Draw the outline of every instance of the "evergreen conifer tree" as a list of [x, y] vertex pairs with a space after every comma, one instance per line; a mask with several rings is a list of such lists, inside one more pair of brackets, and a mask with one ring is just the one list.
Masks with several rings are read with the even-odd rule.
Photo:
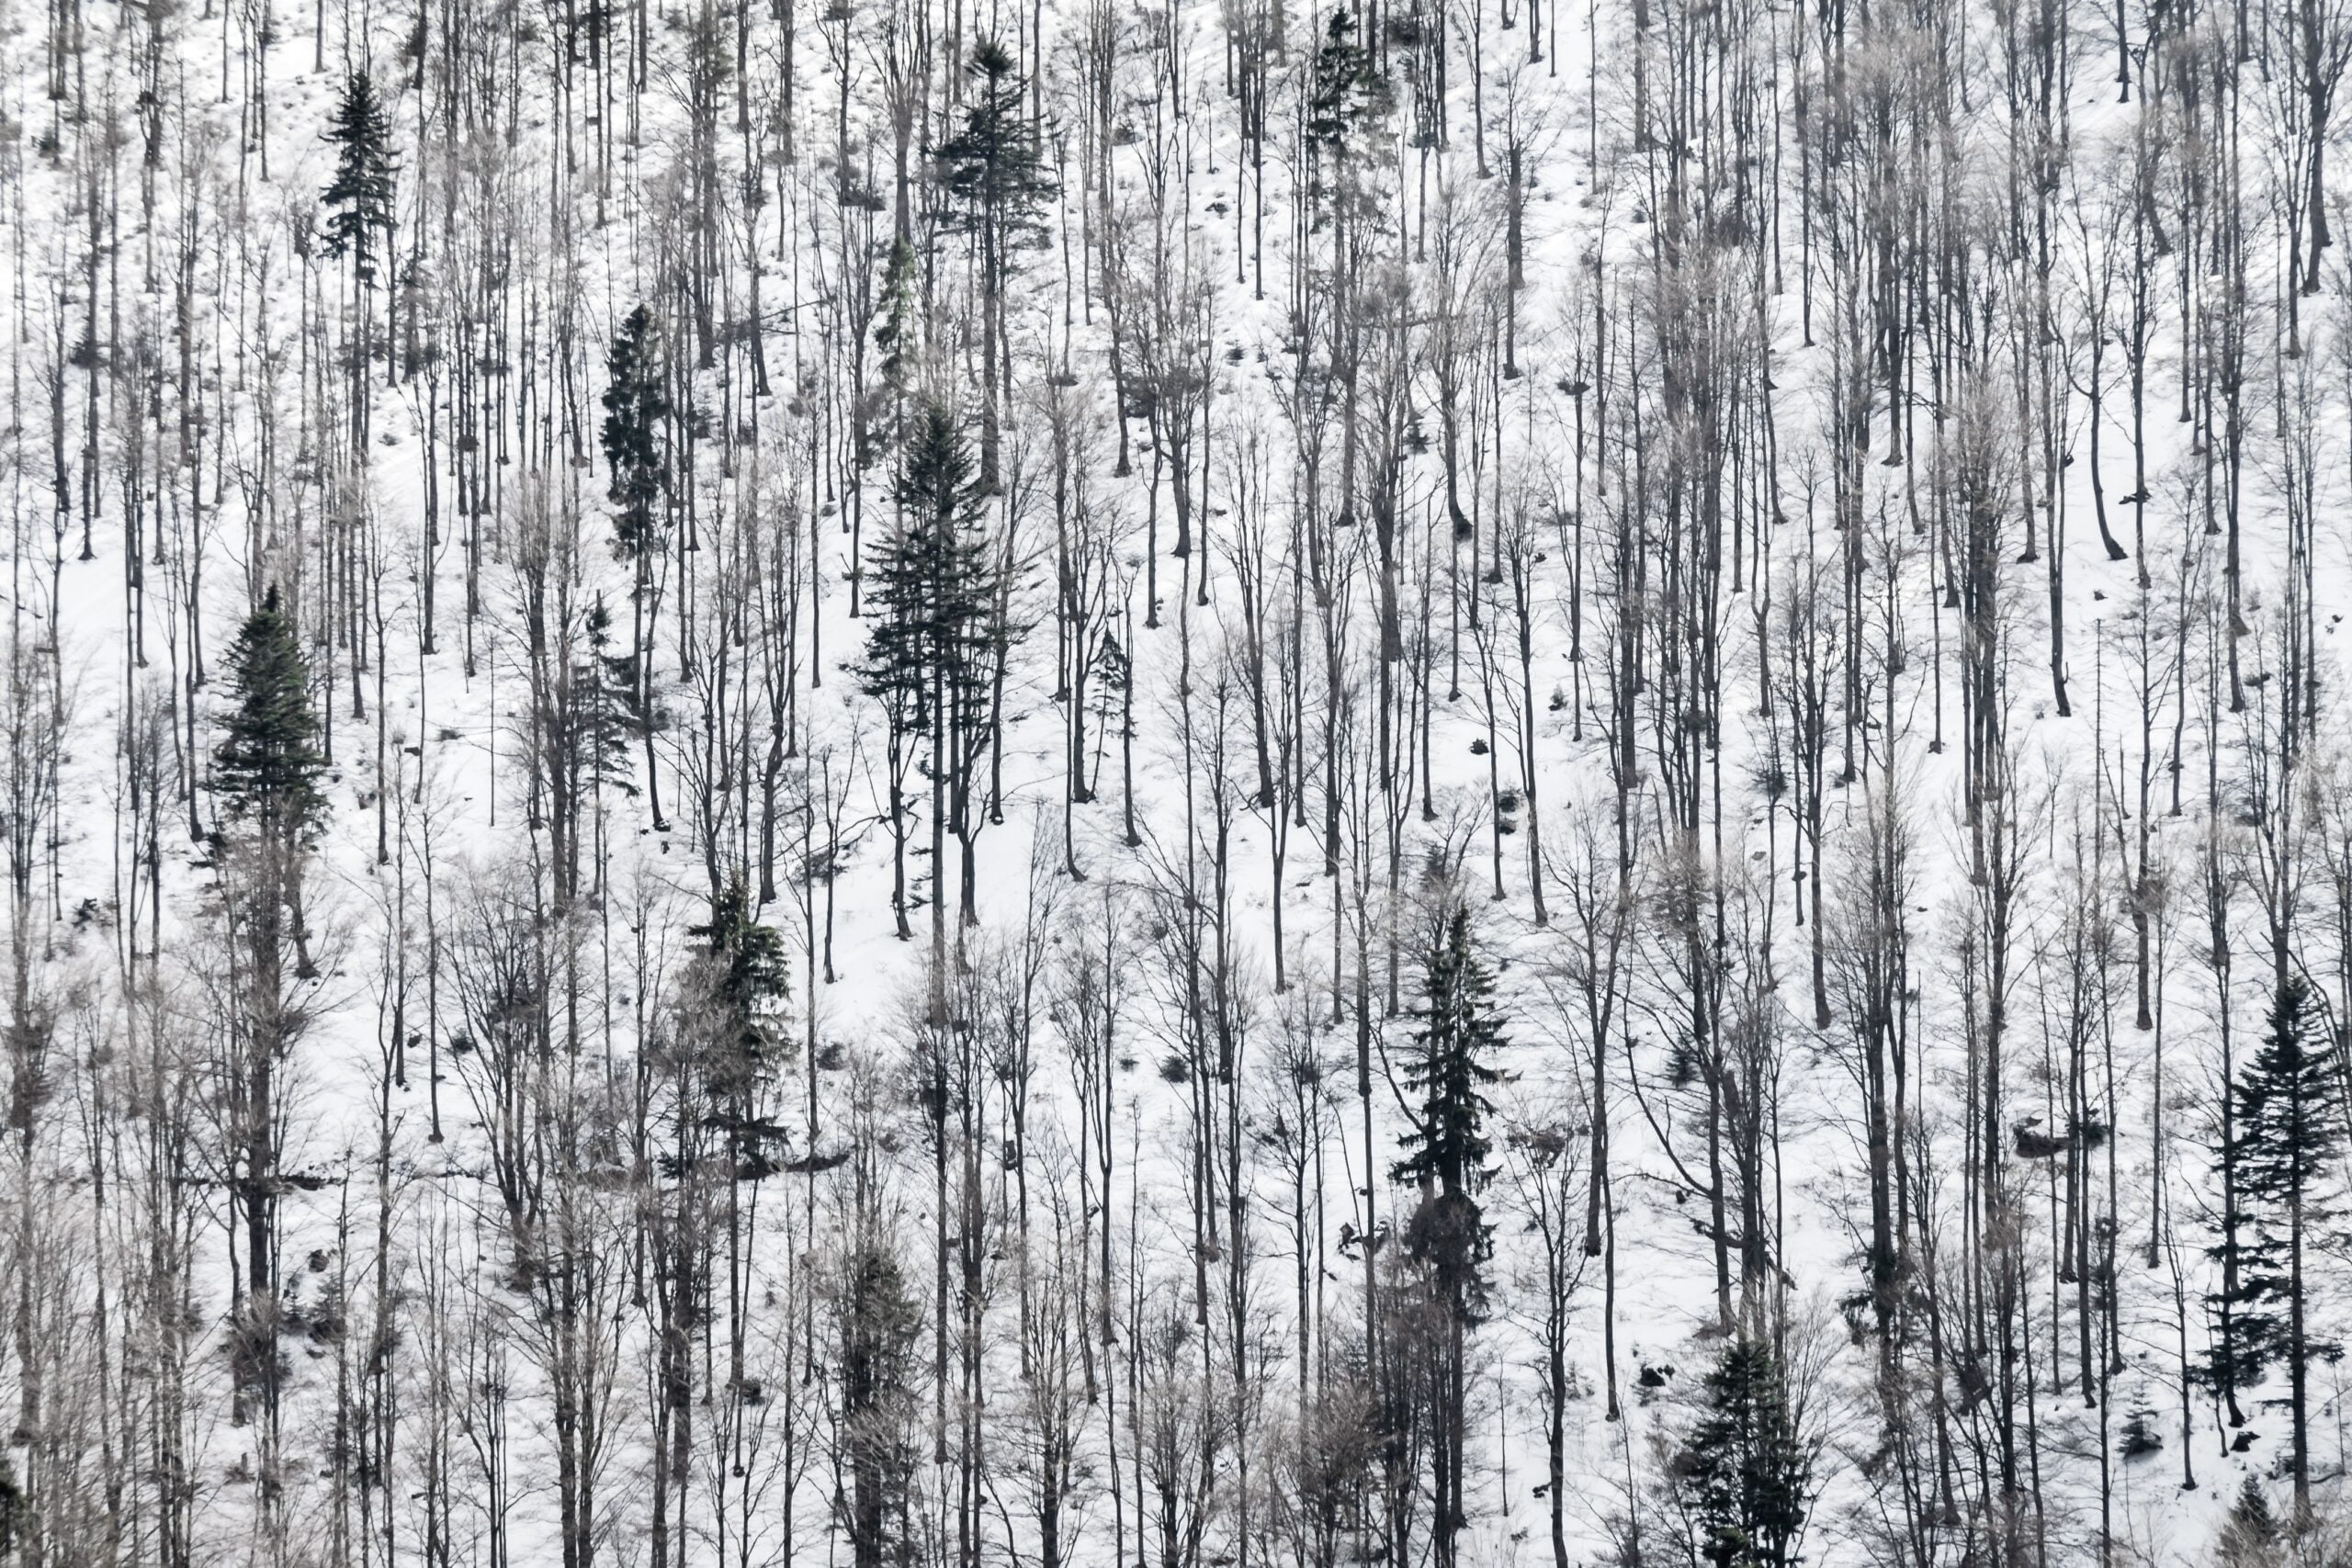
[[1035, 120], [1027, 112], [1025, 83], [1011, 52], [996, 39], [980, 41], [967, 61], [966, 69], [978, 89], [967, 109], [964, 130], [939, 148], [948, 193], [965, 207], [960, 221], [974, 231], [991, 227], [1006, 246], [1038, 234], [1037, 209], [1056, 194], [1057, 184], [1045, 164]]
[[919, 1461], [913, 1435], [919, 1411], [915, 1385], [917, 1344], [923, 1326], [922, 1310], [891, 1249], [880, 1237], [865, 1236], [853, 1246], [842, 1264], [832, 1304], [845, 1477], [844, 1520], [853, 1568], [888, 1568], [917, 1560], [906, 1516]]
[[912, 245], [904, 238], [894, 240], [885, 268], [880, 306], [881, 320], [875, 329], [875, 342], [881, 351], [880, 372], [895, 396], [904, 396], [917, 341], [916, 259]]
[[220, 858], [237, 1010], [231, 1085], [238, 1131], [234, 1190], [244, 1234], [245, 1298], [239, 1310], [232, 1357], [239, 1387], [258, 1392], [269, 1420], [276, 1421], [282, 1369], [277, 1344], [277, 1213], [285, 1181], [279, 1168], [280, 1073], [304, 1021], [302, 1008], [288, 986], [289, 949], [297, 979], [310, 976], [301, 911], [304, 863], [327, 806], [318, 784], [326, 763], [317, 746], [318, 725], [295, 628], [274, 586], [241, 628], [227, 660], [236, 701], [223, 719], [226, 735], [215, 752], [214, 786], [230, 821], [244, 828]]
[[616, 556], [632, 565], [632, 632], [628, 664], [633, 719], [644, 741], [646, 787], [655, 828], [666, 828], [658, 793], [652, 741], [656, 720], [649, 648], [651, 637], [652, 558], [659, 536], [659, 504], [669, 482], [662, 445], [662, 426], [671, 413], [653, 317], [642, 303], [626, 317], [607, 354], [608, 385], [601, 400], [605, 413], [599, 439], [610, 469], [608, 497], [618, 508], [614, 546]]
[[[877, 544], [870, 573], [873, 616], [859, 675], [864, 690], [882, 704], [887, 732], [889, 810], [897, 866], [893, 898], [901, 939], [911, 934], [906, 919], [904, 783], [914, 737], [926, 738], [934, 800], [934, 840], [951, 826], [960, 838], [969, 832], [969, 782], [989, 741], [989, 698], [993, 668], [1008, 639], [1000, 612], [999, 574], [981, 525], [982, 498], [966, 438], [950, 412], [933, 403], [913, 421], [898, 485], [898, 523]], [[934, 842], [934, 876], [941, 856]]]
[[12, 1467], [5, 1453], [0, 1453], [0, 1556], [5, 1556], [14, 1550], [18, 1517], [22, 1509], [22, 1495], [14, 1477]]
[[2247, 1235], [2239, 1238], [2238, 1342], [2245, 1364], [2228, 1371], [2250, 1383], [2260, 1369], [2281, 1362], [2289, 1373], [2291, 1428], [2289, 1461], [2299, 1519], [2309, 1510], [2309, 1373], [2312, 1359], [2334, 1359], [2341, 1348], [2311, 1328], [2306, 1268], [2310, 1231], [2332, 1213], [2320, 1203], [2321, 1178], [2342, 1145], [2340, 1063], [2307, 980], [2290, 972], [2278, 984], [2263, 1043], [2229, 1090], [2233, 1097], [2236, 1163]]
[[1430, 1271], [1433, 1304], [1443, 1319], [1437, 1440], [1431, 1445], [1436, 1561], [1441, 1568], [1453, 1568], [1459, 1532], [1465, 1527], [1466, 1336], [1486, 1313], [1487, 1287], [1483, 1267], [1490, 1252], [1490, 1234], [1476, 1197], [1491, 1175], [1485, 1122], [1492, 1109], [1481, 1092], [1502, 1077], [1485, 1058], [1507, 1043], [1493, 1004], [1493, 984], [1473, 946], [1466, 906], [1453, 898], [1440, 914], [1427, 954], [1422, 1021], [1406, 1072], [1407, 1086], [1422, 1097], [1413, 1127], [1401, 1140], [1408, 1153], [1392, 1169], [1396, 1180], [1415, 1182], [1422, 1193], [1404, 1234], [1408, 1254]]
[[975, 47], [965, 67], [977, 86], [961, 131], [936, 150], [946, 190], [956, 205], [950, 214], [951, 224], [978, 239], [983, 295], [983, 341], [980, 485], [992, 492], [998, 482], [999, 401], [1009, 390], [1009, 359], [1003, 321], [1003, 293], [1013, 251], [1042, 237], [1039, 209], [1057, 193], [1057, 184], [1046, 164], [1036, 122], [1027, 110], [1025, 83], [1010, 51], [992, 38]]
[[1399, 1139], [1408, 1152], [1393, 1168], [1394, 1179], [1420, 1185], [1424, 1202], [1411, 1222], [1406, 1239], [1416, 1258], [1431, 1264], [1453, 1297], [1474, 1315], [1482, 1307], [1486, 1287], [1478, 1270], [1488, 1251], [1487, 1235], [1475, 1196], [1492, 1174], [1487, 1163], [1492, 1147], [1484, 1129], [1491, 1107], [1482, 1091], [1502, 1077], [1486, 1059], [1507, 1043], [1493, 1001], [1493, 983], [1472, 943], [1467, 908], [1454, 899], [1441, 919], [1428, 956], [1421, 1026], [1415, 1033], [1417, 1050], [1406, 1066], [1406, 1083], [1423, 1101], [1414, 1127]]
[[616, 525], [615, 551], [625, 560], [642, 562], [656, 536], [656, 507], [668, 485], [661, 447], [662, 427], [670, 412], [652, 316], [642, 303], [627, 316], [607, 354], [608, 386], [601, 400], [605, 414], [600, 429], [601, 445], [610, 469], [609, 499], [620, 508]]
[[232, 820], [251, 821], [267, 842], [283, 852], [307, 847], [326, 807], [318, 784], [326, 763], [318, 748], [319, 723], [308, 692], [308, 672], [290, 618], [282, 612], [277, 590], [273, 586], [243, 626], [229, 653], [229, 672], [237, 700], [224, 719], [226, 737], [215, 752], [214, 785]]
[[688, 933], [706, 942], [714, 969], [711, 994], [727, 1016], [729, 1058], [713, 1076], [714, 1088], [728, 1093], [767, 1069], [775, 1043], [773, 1006], [789, 996], [788, 961], [782, 933], [758, 921], [745, 886], [739, 881], [728, 886], [717, 898], [709, 922], [690, 928]]
[[1392, 106], [1392, 92], [1373, 51], [1357, 39], [1355, 17], [1342, 6], [1333, 12], [1313, 63], [1306, 130], [1309, 144], [1344, 162], [1355, 131], [1383, 118]]
[[2238, 1495], [2217, 1534], [2215, 1554], [2217, 1568], [2270, 1568], [2278, 1562], [2282, 1532], [2261, 1483], [2251, 1474], [2245, 1477]]
[[346, 75], [338, 105], [323, 138], [340, 149], [335, 175], [322, 194], [322, 202], [333, 209], [327, 223], [327, 254], [335, 259], [350, 256], [355, 281], [363, 288], [372, 288], [378, 278], [377, 236], [383, 236], [383, 250], [389, 252], [395, 214], [397, 164], [389, 121], [378, 100], [370, 76], [362, 70]]
[[1686, 1442], [1682, 1466], [1701, 1556], [1716, 1568], [1785, 1568], [1794, 1562], [1807, 1510], [1812, 1459], [1793, 1419], [1781, 1365], [1769, 1342], [1743, 1334], [1730, 1344], [1706, 1380], [1707, 1409]]
[[583, 619], [588, 655], [575, 673], [574, 685], [579, 696], [582, 755], [587, 779], [628, 795], [637, 794], [626, 755], [629, 734], [634, 726], [635, 658], [629, 651], [613, 652], [613, 615], [600, 593]]

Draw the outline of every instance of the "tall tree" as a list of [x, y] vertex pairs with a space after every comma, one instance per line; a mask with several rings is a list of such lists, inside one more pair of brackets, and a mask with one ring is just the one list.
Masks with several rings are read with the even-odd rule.
[[227, 1103], [235, 1162], [234, 1198], [244, 1227], [243, 1298], [239, 1310], [235, 1359], [241, 1387], [259, 1394], [273, 1441], [282, 1372], [277, 1347], [277, 1212], [288, 1181], [281, 1167], [283, 1073], [305, 1019], [293, 985], [310, 973], [303, 912], [304, 865], [327, 807], [319, 785], [325, 763], [296, 628], [273, 585], [241, 629], [227, 659], [234, 701], [224, 719], [225, 737], [215, 752], [214, 787], [228, 822], [214, 856], [221, 878], [232, 1006]]
[[976, 919], [972, 846], [978, 825], [973, 788], [992, 738], [991, 702], [995, 671], [1011, 641], [1000, 560], [986, 532], [984, 493], [967, 439], [952, 412], [934, 402], [918, 413], [909, 437], [898, 485], [898, 523], [877, 543], [870, 572], [873, 617], [859, 673], [865, 691], [881, 703], [888, 732], [888, 786], [895, 859], [894, 902], [901, 939], [909, 937], [904, 865], [907, 835], [905, 785], [916, 736], [928, 742], [933, 821], [934, 962], [944, 955], [944, 838], [952, 831], [963, 849], [961, 911], [967, 924]]
[[1494, 984], [1474, 946], [1466, 905], [1450, 897], [1436, 918], [1425, 958], [1424, 1004], [1404, 1080], [1421, 1103], [1401, 1142], [1408, 1153], [1391, 1169], [1394, 1179], [1417, 1184], [1420, 1196], [1404, 1234], [1408, 1255], [1426, 1269], [1445, 1319], [1447, 1338], [1439, 1439], [1433, 1453], [1437, 1549], [1441, 1564], [1454, 1562], [1459, 1532], [1467, 1523], [1464, 1482], [1466, 1427], [1466, 1336], [1485, 1314], [1489, 1291], [1483, 1268], [1491, 1254], [1491, 1234], [1476, 1196], [1492, 1176], [1486, 1122], [1493, 1109], [1483, 1092], [1502, 1080], [1488, 1058], [1507, 1043], [1493, 998]]
[[657, 327], [650, 310], [640, 303], [626, 317], [608, 351], [600, 440], [610, 473], [608, 498], [616, 506], [614, 550], [632, 570], [632, 640], [628, 669], [633, 716], [643, 739], [649, 805], [657, 830], [663, 827], [651, 738], [656, 726], [651, 653], [655, 604], [654, 558], [661, 547], [662, 516], [660, 509], [670, 484], [663, 428], [672, 412]]
[[1000, 399], [1010, 397], [1009, 351], [1005, 332], [1004, 293], [1015, 251], [1043, 237], [1038, 210], [1057, 193], [1057, 183], [1046, 163], [1037, 122], [1026, 102], [1027, 84], [1002, 41], [991, 37], [974, 48], [964, 67], [976, 90], [960, 131], [936, 149], [946, 192], [956, 204], [952, 220], [978, 243], [983, 296], [982, 412], [979, 480], [983, 490], [994, 491], [1000, 481]]
[[1729, 1344], [1705, 1381], [1706, 1409], [1684, 1444], [1680, 1466], [1686, 1480], [1686, 1506], [1699, 1555], [1716, 1568], [1786, 1568], [1801, 1560], [1798, 1551], [1808, 1509], [1812, 1456], [1794, 1417], [1781, 1362], [1768, 1341], [1743, 1334]]
[[309, 846], [327, 809], [318, 784], [327, 765], [319, 746], [320, 725], [309, 690], [309, 673], [291, 617], [282, 609], [278, 590], [271, 586], [259, 607], [245, 620], [228, 655], [229, 675], [236, 701], [222, 721], [226, 736], [214, 753], [213, 785], [232, 822], [250, 822], [264, 839], [288, 854]]
[[2240, 1347], [2254, 1369], [2283, 1361], [2290, 1378], [2290, 1450], [2289, 1461], [2298, 1524], [2310, 1514], [2309, 1379], [2312, 1358], [2334, 1359], [2340, 1347], [2311, 1331], [2306, 1266], [2311, 1230], [2333, 1213], [2323, 1203], [2318, 1186], [2343, 1143], [2341, 1057], [2321, 1020], [2315, 996], [2302, 976], [2290, 973], [2277, 987], [2263, 1043], [2232, 1086], [2239, 1186], [2250, 1237], [2243, 1240], [2236, 1306]]
[[363, 70], [346, 74], [337, 106], [323, 139], [339, 149], [335, 174], [321, 197], [332, 210], [326, 224], [328, 255], [351, 261], [354, 280], [363, 289], [372, 289], [378, 281], [379, 262], [390, 253], [395, 219], [398, 163], [392, 148], [392, 131], [369, 74]]
[[[369, 432], [368, 381], [374, 349], [370, 299], [393, 247], [397, 165], [390, 125], [368, 72], [348, 73], [324, 140], [339, 148], [335, 175], [321, 195], [330, 210], [326, 224], [326, 254], [331, 258], [350, 261], [356, 328], [349, 356], [351, 429], [356, 450], [365, 453]], [[392, 335], [386, 333], [388, 361]]]

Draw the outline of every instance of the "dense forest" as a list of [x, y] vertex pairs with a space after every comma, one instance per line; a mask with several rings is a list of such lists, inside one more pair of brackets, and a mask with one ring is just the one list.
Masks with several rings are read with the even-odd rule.
[[11, 1568], [1694, 1568], [2352, 1565], [2352, 722], [2334, 649], [2352, 597], [2348, 0], [50, 0], [0, 26], [0, 241], [8, 624], [0, 654], [0, 815], [8, 872], [0, 1190], [0, 1557]]

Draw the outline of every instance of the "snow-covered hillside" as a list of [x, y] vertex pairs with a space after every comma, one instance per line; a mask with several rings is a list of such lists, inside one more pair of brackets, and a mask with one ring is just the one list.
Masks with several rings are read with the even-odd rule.
[[1330, 1564], [2060, 1565], [2352, 1562], [2343, 1372], [2352, 916], [2352, 734], [2337, 684], [2352, 422], [2341, 114], [2352, 0], [2195, 5], [1724, 3], [830, 0], [58, 3], [0, 32], [9, 596], [1, 804], [11, 881], [0, 1224], [0, 1548], [31, 1568], [690, 1568]]

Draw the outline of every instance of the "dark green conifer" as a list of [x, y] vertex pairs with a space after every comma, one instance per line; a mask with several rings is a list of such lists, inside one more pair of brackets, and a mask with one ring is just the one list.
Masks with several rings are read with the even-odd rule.
[[650, 310], [640, 303], [627, 316], [607, 354], [608, 386], [601, 400], [605, 413], [599, 435], [611, 473], [608, 498], [620, 508], [616, 525], [616, 552], [623, 558], [641, 564], [656, 535], [656, 508], [667, 487], [667, 474], [661, 445], [663, 423], [671, 412], [659, 355], [656, 329]]
[[1407, 1233], [1408, 1246], [1417, 1258], [1430, 1263], [1466, 1311], [1474, 1316], [1483, 1304], [1486, 1288], [1478, 1268], [1489, 1252], [1488, 1235], [1475, 1197], [1491, 1175], [1487, 1161], [1492, 1149], [1484, 1126], [1492, 1109], [1482, 1091], [1501, 1078], [1487, 1059], [1507, 1043], [1493, 1000], [1493, 984], [1472, 942], [1467, 908], [1457, 900], [1448, 906], [1428, 954], [1421, 1025], [1415, 1032], [1416, 1051], [1406, 1066], [1405, 1083], [1422, 1099], [1414, 1126], [1399, 1140], [1409, 1153], [1393, 1168], [1395, 1179], [1419, 1184], [1426, 1195]]
[[895, 849], [894, 904], [901, 939], [911, 934], [906, 919], [904, 782], [913, 738], [928, 739], [934, 787], [944, 789], [958, 837], [966, 831], [970, 779], [989, 743], [990, 683], [1008, 635], [1001, 613], [1000, 574], [982, 525], [982, 499], [968, 446], [953, 414], [936, 404], [923, 408], [911, 423], [899, 481], [897, 523], [876, 544], [869, 573], [872, 615], [859, 676], [864, 691], [881, 704], [887, 728], [889, 813]]
[[309, 694], [307, 668], [290, 618], [282, 612], [277, 590], [273, 586], [242, 627], [227, 659], [235, 701], [223, 724], [228, 734], [215, 752], [214, 786], [232, 820], [252, 822], [269, 842], [285, 850], [308, 846], [327, 807], [318, 784], [326, 764], [318, 746], [319, 723]]
[[1699, 1551], [1703, 1560], [1718, 1568], [1785, 1568], [1796, 1562], [1811, 1483], [1811, 1456], [1794, 1421], [1781, 1361], [1768, 1342], [1743, 1334], [1730, 1344], [1706, 1380], [1707, 1409], [1684, 1445], [1683, 1466]]
[[390, 125], [367, 72], [356, 70], [346, 76], [338, 105], [324, 139], [340, 148], [336, 173], [321, 197], [333, 210], [327, 221], [327, 255], [351, 258], [355, 280], [363, 288], [372, 288], [377, 280], [379, 235], [387, 253], [394, 222], [397, 166]]
[[999, 407], [1010, 389], [1009, 350], [1003, 316], [1004, 288], [1016, 249], [1042, 241], [1041, 209], [1057, 194], [1057, 185], [1045, 161], [1037, 123], [1027, 110], [1025, 83], [1011, 52], [992, 38], [974, 48], [966, 67], [976, 86], [961, 132], [935, 150], [952, 207], [947, 216], [950, 225], [977, 238], [983, 298], [979, 479], [983, 490], [992, 491], [998, 484]]
[[2341, 1353], [2337, 1343], [2314, 1332], [2309, 1320], [2308, 1258], [2311, 1230], [2333, 1215], [2322, 1200], [2322, 1179], [2342, 1144], [2340, 1062], [2307, 979], [2290, 973], [2277, 987], [2263, 1043], [2233, 1085], [2233, 1145], [2241, 1212], [2240, 1234], [2222, 1242], [2238, 1247], [2238, 1287], [2233, 1302], [2238, 1364], [2215, 1370], [2248, 1387], [2268, 1365], [2282, 1364], [2289, 1374], [2291, 1428], [2289, 1462], [2299, 1517], [2309, 1507], [2309, 1371], [2312, 1359], [2332, 1359]]

